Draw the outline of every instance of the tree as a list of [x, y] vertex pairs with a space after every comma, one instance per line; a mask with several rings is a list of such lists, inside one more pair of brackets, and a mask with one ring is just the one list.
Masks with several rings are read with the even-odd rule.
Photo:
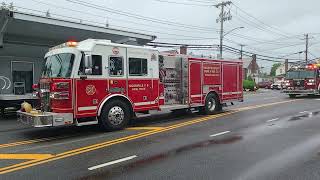
[[276, 70], [279, 69], [277, 68], [281, 66], [281, 63], [277, 63], [273, 64], [273, 65], [271, 69], [270, 75], [273, 76], [277, 75], [276, 74]]

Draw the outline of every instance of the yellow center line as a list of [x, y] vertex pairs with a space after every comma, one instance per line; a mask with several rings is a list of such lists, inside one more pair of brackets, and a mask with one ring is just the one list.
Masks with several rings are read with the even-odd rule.
[[163, 127], [150, 127], [146, 126], [148, 127], [131, 127], [125, 129], [127, 130], [159, 130], [165, 128]]
[[4, 174], [10, 172], [26, 168], [56, 160], [72, 156], [99, 149], [110, 146], [116, 144], [122, 143], [133, 140], [145, 137], [175, 129], [186, 126], [210, 120], [217, 119], [217, 118], [233, 114], [238, 112], [255, 109], [280, 104], [292, 102], [298, 100], [291, 100], [287, 101], [284, 101], [266, 104], [262, 105], [258, 105], [242, 108], [229, 112], [227, 112], [215, 115], [212, 115], [201, 118], [196, 119], [181, 123], [149, 131], [113, 140], [104, 142], [83, 147], [64, 152], [48, 158], [44, 159], [37, 159], [35, 160], [9, 166], [2, 168], [0, 168], [0, 174]]
[[32, 159], [30, 160], [39, 159], [47, 159], [53, 157], [53, 155], [49, 154], [0, 154], [0, 159], [29, 159], [27, 160]]
[[33, 144], [34, 143], [43, 142], [53, 140], [58, 138], [40, 138], [42, 139], [37, 139], [29, 140], [21, 141], [10, 143], [4, 144], [0, 144], [0, 148], [4, 148], [16, 146], [21, 145]]

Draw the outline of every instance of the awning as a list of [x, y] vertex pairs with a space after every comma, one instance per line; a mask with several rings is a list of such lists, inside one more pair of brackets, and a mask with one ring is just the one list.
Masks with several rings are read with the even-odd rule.
[[89, 38], [100, 39], [107, 39], [117, 43], [122, 43], [134, 45], [143, 45], [154, 40], [157, 37], [150, 35], [105, 27], [98, 26], [80, 23], [67, 20], [58, 19], [50, 17], [46, 17], [37, 15], [11, 11], [2, 9], [4, 10], [0, 10], [0, 45], [2, 46], [7, 43], [14, 44], [19, 44], [37, 46], [46, 46], [51, 47], [69, 40], [74, 40], [81, 41]]

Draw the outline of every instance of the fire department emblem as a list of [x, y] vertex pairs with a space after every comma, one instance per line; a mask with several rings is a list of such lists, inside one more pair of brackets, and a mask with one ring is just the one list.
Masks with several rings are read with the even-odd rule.
[[114, 55], [118, 55], [120, 50], [119, 49], [118, 47], [114, 47], [112, 50], [112, 51]]
[[86, 88], [86, 94], [89, 95], [94, 95], [96, 91], [96, 89], [94, 85], [88, 85]]

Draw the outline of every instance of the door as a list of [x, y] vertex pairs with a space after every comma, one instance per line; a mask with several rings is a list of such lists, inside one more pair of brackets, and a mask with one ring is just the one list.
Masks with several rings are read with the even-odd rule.
[[190, 90], [189, 89], [190, 95], [190, 104], [199, 103], [201, 103], [202, 99], [201, 85], [202, 81], [201, 74], [202, 70], [201, 65], [201, 61], [189, 61], [189, 73], [190, 82], [189, 86]]
[[224, 63], [222, 66], [223, 79], [222, 90], [222, 99], [225, 100], [236, 99], [238, 98], [239, 90], [238, 91], [239, 83], [238, 77], [239, 75], [239, 68], [238, 64]]
[[159, 72], [158, 67], [159, 67], [157, 59], [158, 57], [153, 51], [142, 49], [128, 49], [128, 94], [129, 98], [133, 101], [135, 111], [140, 111], [153, 109], [159, 107]]
[[[107, 82], [103, 75], [106, 73], [103, 70], [104, 64], [105, 66], [107, 60], [103, 61], [103, 56], [100, 54], [91, 54], [92, 61], [91, 68], [93, 71], [85, 75], [88, 77], [85, 79], [80, 79], [79, 77], [75, 79], [75, 93], [76, 99], [75, 104], [76, 104], [75, 108], [76, 116], [77, 118], [88, 117], [96, 116], [97, 108], [98, 110], [98, 105], [103, 99], [107, 93], [106, 89], [107, 85]], [[84, 73], [84, 58], [82, 58], [79, 69], [78, 76], [83, 75]]]
[[13, 93], [15, 94], [19, 94], [19, 95], [27, 93], [32, 93], [32, 87], [34, 80], [34, 65], [32, 62], [18, 61], [12, 61], [11, 65], [12, 71], [12, 76], [13, 84], [12, 82], [13, 89]]
[[113, 47], [112, 51], [114, 55], [110, 55], [108, 58], [108, 65], [107, 69], [108, 73], [107, 72], [108, 82], [108, 89], [109, 95], [115, 94], [119, 94], [127, 96], [127, 68], [126, 63], [127, 65], [126, 52], [126, 48], [117, 47]]

